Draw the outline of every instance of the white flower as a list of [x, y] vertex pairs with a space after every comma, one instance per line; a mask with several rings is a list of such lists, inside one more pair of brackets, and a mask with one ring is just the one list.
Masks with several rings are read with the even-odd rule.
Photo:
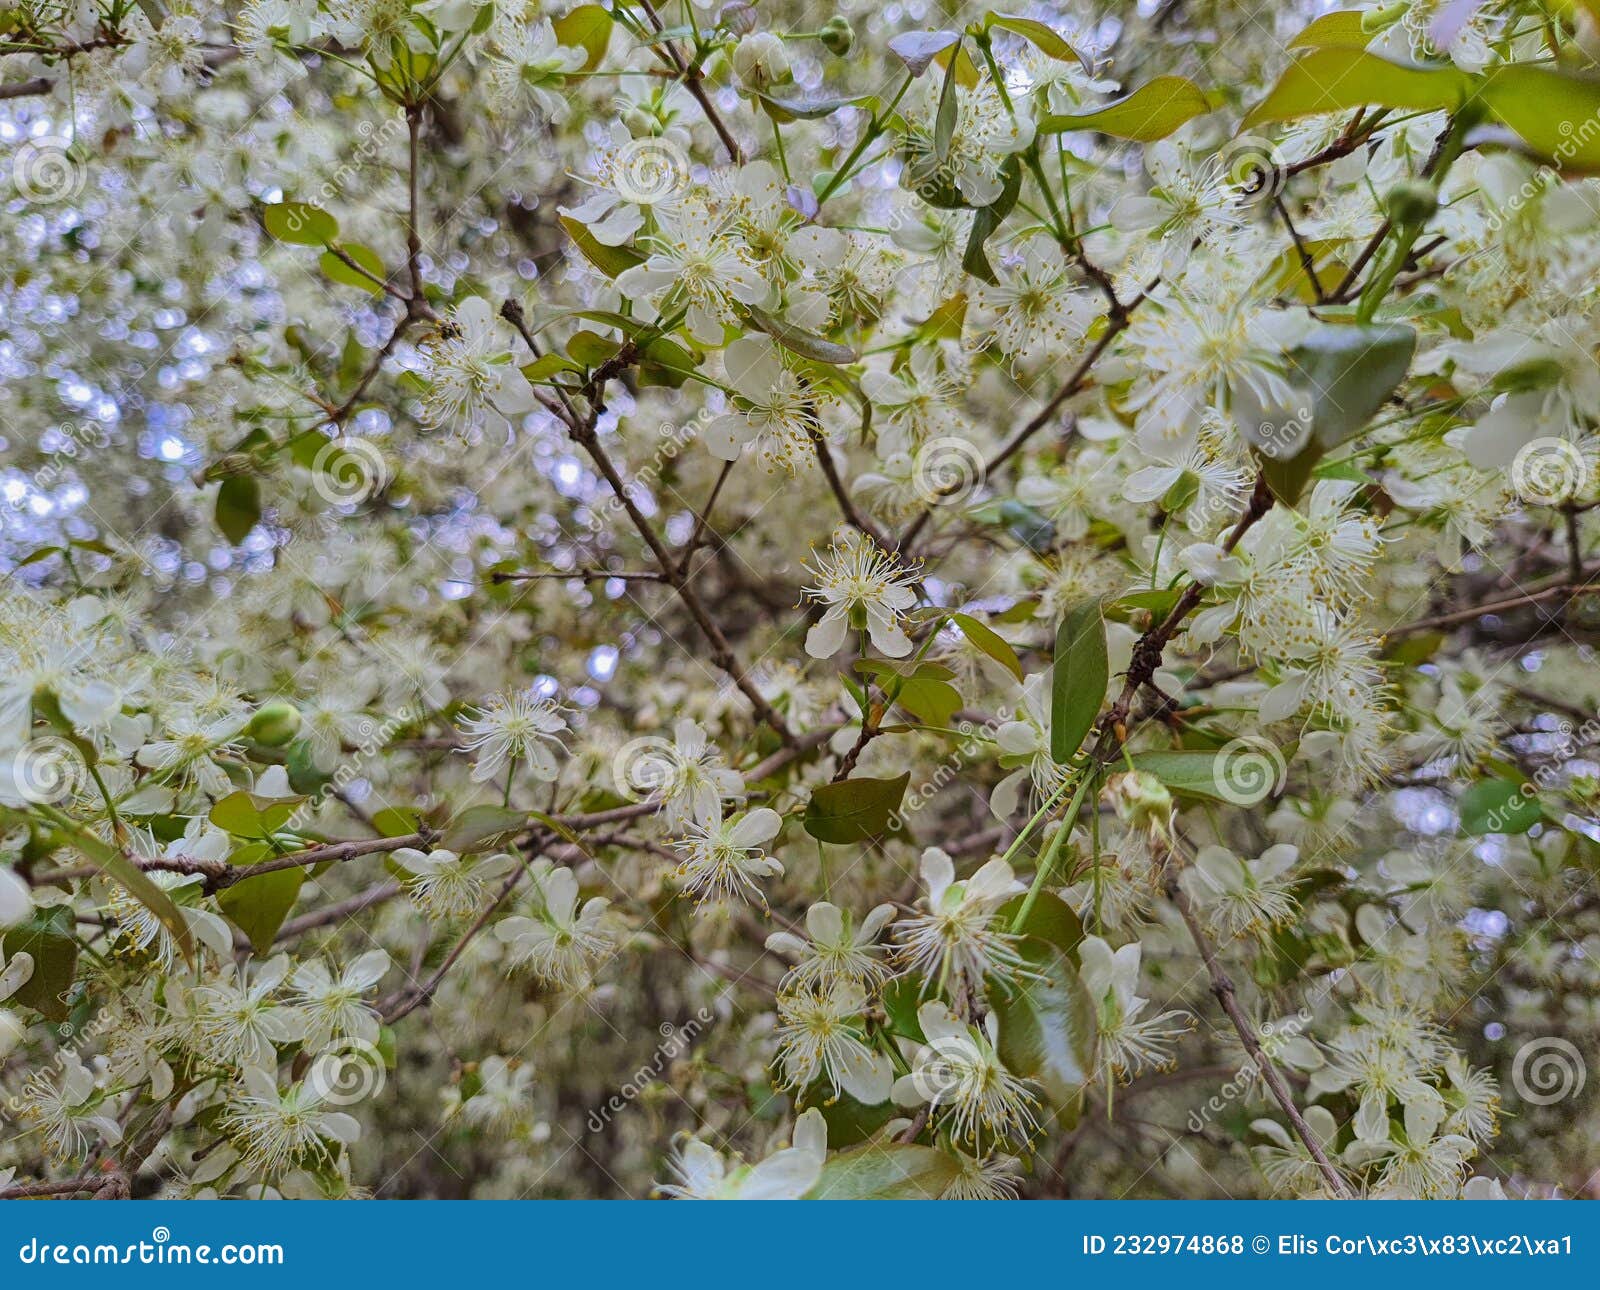
[[303, 1039], [305, 1031], [305, 1019], [297, 1009], [277, 1002], [272, 998], [289, 973], [288, 959], [282, 955], [255, 966], [236, 967], [215, 981], [194, 991], [193, 1031], [196, 1049], [204, 1056], [224, 1064], [269, 1069], [276, 1065], [276, 1046]]
[[0, 868], [0, 930], [21, 924], [30, 914], [32, 909], [32, 900], [29, 886], [9, 868]]
[[439, 848], [426, 853], [406, 846], [393, 852], [393, 860], [410, 876], [405, 880], [410, 897], [431, 915], [444, 919], [462, 918], [476, 912], [482, 904], [489, 884], [508, 875], [516, 863], [511, 856], [501, 853], [485, 856], [473, 855], [463, 856], [447, 849]]
[[495, 1054], [483, 1061], [479, 1066], [480, 1086], [462, 1105], [462, 1114], [472, 1123], [481, 1127], [505, 1129], [514, 1127], [527, 1116], [531, 1108], [531, 1094], [535, 1071], [531, 1063]]
[[610, 952], [615, 938], [604, 922], [609, 900], [595, 896], [578, 907], [579, 885], [570, 868], [560, 867], [541, 874], [536, 882], [540, 904], [535, 917], [513, 916], [496, 923], [495, 934], [509, 948], [512, 966], [527, 966], [536, 976], [554, 985], [569, 987], [582, 983], [589, 974], [593, 961]]
[[800, 1199], [816, 1185], [826, 1158], [826, 1125], [819, 1110], [810, 1109], [797, 1118], [793, 1146], [780, 1150], [752, 1167], [735, 1158], [732, 1164], [713, 1148], [695, 1138], [688, 1138], [678, 1149], [672, 1162], [676, 1183], [659, 1186], [661, 1194], [680, 1199], [718, 1200], [731, 1199], [760, 1200]]
[[686, 821], [686, 836], [672, 844], [684, 857], [674, 873], [686, 892], [694, 896], [698, 903], [754, 896], [765, 901], [756, 880], [783, 873], [783, 865], [761, 851], [761, 845], [776, 836], [782, 826], [781, 816], [769, 808], [758, 808], [724, 821], [719, 804], [714, 803], [708, 819]]
[[95, 1078], [72, 1049], [67, 1048], [57, 1057], [54, 1069], [41, 1069], [34, 1072], [23, 1086], [21, 1112], [24, 1118], [38, 1124], [53, 1155], [65, 1160], [81, 1160], [100, 1139], [112, 1145], [121, 1142], [121, 1129], [96, 1084]]
[[1087, 935], [1079, 948], [1082, 979], [1095, 1003], [1099, 1017], [1101, 1060], [1105, 1073], [1131, 1079], [1143, 1073], [1146, 1068], [1161, 1067], [1169, 1061], [1171, 1045], [1188, 1027], [1186, 1014], [1175, 1010], [1148, 1017], [1142, 1017], [1149, 1000], [1137, 994], [1142, 953], [1140, 944], [1134, 941], [1114, 951], [1103, 939]]
[[623, 272], [617, 279], [617, 288], [628, 297], [653, 304], [658, 313], [677, 306], [687, 310], [685, 318], [691, 337], [705, 345], [718, 345], [724, 340], [723, 326], [739, 322], [739, 306], [768, 304], [772, 290], [747, 250], [739, 246], [723, 231], [719, 220], [702, 205], [687, 203], [677, 209], [660, 211], [659, 231], [643, 239], [652, 250], [645, 262]]
[[785, 364], [779, 347], [767, 336], [736, 339], [725, 351], [724, 364], [738, 399], [737, 408], [711, 420], [701, 432], [701, 438], [712, 455], [724, 461], [735, 461], [746, 446], [753, 443], [769, 468], [793, 469], [795, 462], [812, 451], [812, 438], [821, 434], [816, 405], [822, 397]]
[[779, 1045], [777, 1064], [783, 1088], [804, 1090], [819, 1080], [826, 1080], [836, 1097], [843, 1092], [865, 1105], [881, 1104], [889, 1098], [894, 1072], [888, 1057], [868, 1047], [861, 1015], [867, 1003], [863, 988], [850, 982], [838, 982], [824, 991], [808, 989], [779, 995], [777, 1002], [778, 1023], [775, 1031]]
[[482, 425], [490, 411], [509, 421], [532, 411], [537, 402], [532, 386], [517, 365], [505, 333], [498, 329], [488, 300], [472, 296], [456, 307], [423, 350], [429, 362], [425, 373], [430, 385], [422, 401], [427, 424], [437, 428], [470, 428]]
[[1057, 360], [1077, 349], [1097, 312], [1094, 299], [1079, 287], [1063, 251], [1052, 239], [1037, 233], [1021, 244], [1020, 248], [1004, 257], [997, 267], [998, 283], [979, 285], [973, 300], [982, 314], [986, 331], [1003, 354], [1025, 359], [1046, 354]]
[[927, 848], [922, 855], [921, 874], [928, 891], [921, 903], [927, 912], [897, 922], [893, 929], [900, 943], [900, 958], [927, 982], [956, 992], [965, 984], [981, 991], [985, 978], [1002, 981], [1014, 978], [1023, 966], [1017, 938], [996, 925], [999, 907], [1026, 888], [1014, 878], [1010, 865], [1000, 858], [989, 859], [967, 880], [955, 881], [953, 860], [939, 848]]
[[327, 1107], [328, 1090], [320, 1084], [322, 1067], [314, 1062], [305, 1080], [280, 1090], [269, 1071], [251, 1065], [241, 1072], [239, 1087], [232, 1091], [220, 1124], [253, 1170], [273, 1179], [294, 1164], [328, 1161], [338, 1152], [338, 1145], [357, 1141], [361, 1128], [352, 1115]]
[[867, 536], [854, 529], [844, 531], [812, 571], [819, 583], [804, 590], [808, 597], [827, 606], [821, 618], [808, 631], [805, 648], [813, 658], [829, 658], [841, 648], [851, 627], [865, 630], [876, 648], [889, 657], [905, 657], [914, 647], [900, 624], [904, 615], [918, 600], [907, 575], [892, 556], [879, 549]]
[[1013, 1075], [1001, 1062], [997, 1052], [999, 1037], [997, 1014], [988, 1012], [981, 1029], [961, 1021], [945, 1003], [933, 999], [919, 1006], [918, 1022], [928, 1043], [916, 1055], [912, 1071], [895, 1082], [894, 1097], [904, 1107], [928, 1103], [957, 1141], [977, 1146], [1012, 1139], [1026, 1140], [1039, 1131], [1038, 1098], [1032, 1082]]
[[357, 957], [337, 975], [320, 958], [301, 964], [292, 974], [293, 1002], [306, 1022], [305, 1042], [311, 1051], [321, 1050], [337, 1039], [352, 1038], [370, 1044], [378, 1042], [380, 1024], [378, 1014], [365, 998], [366, 992], [379, 981], [392, 965], [388, 952], [375, 948]]
[[537, 780], [553, 783], [561, 773], [553, 750], [562, 748], [559, 737], [568, 727], [558, 705], [529, 689], [492, 696], [481, 708], [470, 710], [458, 724], [465, 738], [462, 747], [477, 754], [471, 780], [481, 783], [495, 778], [509, 765], [526, 766]]
[[1292, 893], [1292, 883], [1284, 878], [1299, 857], [1297, 848], [1287, 843], [1268, 848], [1258, 859], [1246, 862], [1220, 846], [1203, 846], [1194, 858], [1193, 869], [1184, 874], [1185, 888], [1198, 895], [1213, 929], [1228, 940], [1248, 932], [1265, 932], [1292, 919], [1298, 905]]
[[712, 820], [721, 820], [721, 801], [743, 797], [744, 781], [738, 773], [725, 765], [721, 752], [698, 723], [689, 718], [682, 718], [674, 724], [673, 747], [662, 751], [651, 773], [659, 771], [660, 779], [652, 794], [662, 802], [661, 815], [669, 830], [682, 830], [694, 823], [708, 824]]
[[876, 941], [879, 933], [894, 915], [895, 907], [887, 902], [871, 909], [857, 929], [851, 917], [830, 902], [812, 903], [806, 915], [807, 939], [790, 932], [776, 932], [766, 939], [766, 949], [797, 959], [784, 979], [784, 989], [828, 988], [839, 982], [871, 986], [878, 985], [891, 976], [891, 971], [881, 957], [887, 948]]

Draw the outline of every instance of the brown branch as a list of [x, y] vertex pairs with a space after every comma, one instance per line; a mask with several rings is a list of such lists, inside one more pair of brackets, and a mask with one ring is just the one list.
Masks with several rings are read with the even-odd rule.
[[[724, 632], [713, 618], [665, 541], [638, 506], [595, 431], [598, 420], [605, 408], [604, 391], [609, 382], [628, 369], [639, 355], [631, 340], [592, 373], [582, 392], [590, 408], [586, 416], [563, 416], [570, 436], [593, 461], [654, 558], [666, 582], [672, 586], [709, 645], [712, 660], [747, 698], [758, 717], [775, 731], [786, 746], [794, 743], [795, 737], [784, 720], [759, 691], [740, 664]], [[500, 311], [530, 346], [534, 343], [520, 304], [508, 298]]]
[[1240, 1006], [1232, 983], [1198, 920], [1169, 862], [1169, 870], [1166, 885], [1167, 894], [1177, 908], [1206, 967], [1212, 991], [1280, 1108], [1321, 1172], [1334, 1196], [1347, 1199], [1353, 1197], [1349, 1185], [1327, 1157], [1321, 1144], [1303, 1118], [1281, 1073], [1263, 1049], [1253, 1025]]

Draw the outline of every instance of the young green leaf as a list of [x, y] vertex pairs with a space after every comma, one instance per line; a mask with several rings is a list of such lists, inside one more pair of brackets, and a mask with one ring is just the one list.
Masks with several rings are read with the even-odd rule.
[[1109, 660], [1101, 604], [1095, 599], [1074, 605], [1063, 616], [1056, 634], [1051, 694], [1050, 756], [1056, 763], [1065, 764], [1073, 758], [1098, 717], [1109, 680]]

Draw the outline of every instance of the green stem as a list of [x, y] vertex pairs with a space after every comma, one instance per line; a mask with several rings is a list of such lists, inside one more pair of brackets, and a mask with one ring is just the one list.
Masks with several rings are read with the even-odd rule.
[[1093, 775], [1086, 770], [1079, 779], [1077, 788], [1056, 832], [1052, 837], [1039, 862], [1034, 879], [1021, 907], [1012, 922], [1011, 931], [1015, 935], [1024, 926], [1031, 911], [1050, 874], [1061, 848], [1069, 834]]

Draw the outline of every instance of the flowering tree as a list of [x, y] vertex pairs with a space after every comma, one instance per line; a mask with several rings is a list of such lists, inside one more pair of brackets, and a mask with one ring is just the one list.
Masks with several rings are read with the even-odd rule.
[[1597, 1032], [1600, 674], [1594, 665], [1600, 317], [1600, 8], [1590, 0], [1415, 0], [1334, 12], [1189, 0], [993, 9], [501, 0], [8, 0], [0, 6], [0, 136], [6, 150], [0, 315], [0, 1195], [893, 1196], [1492, 1196], [1592, 1189], [1600, 1109], [1583, 1087]]

